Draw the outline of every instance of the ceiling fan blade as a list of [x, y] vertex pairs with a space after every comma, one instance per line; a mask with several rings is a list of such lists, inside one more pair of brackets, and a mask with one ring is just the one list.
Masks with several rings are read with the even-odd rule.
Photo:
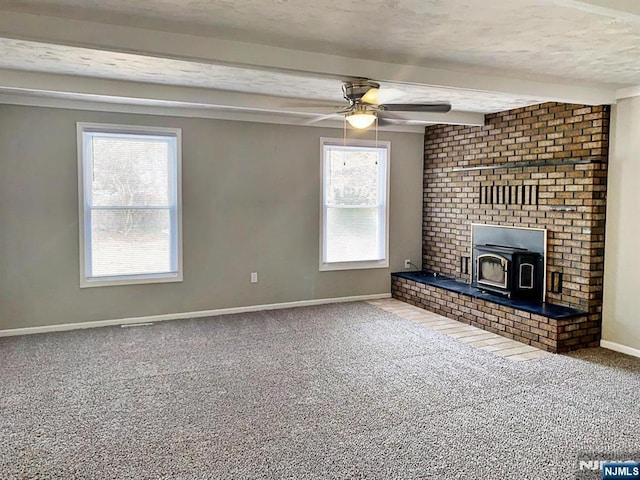
[[378, 125], [379, 127], [383, 127], [393, 125], [400, 125], [404, 123], [401, 119], [394, 118], [390, 118], [385, 116], [378, 116]]
[[422, 112], [445, 113], [449, 112], [452, 106], [448, 103], [430, 103], [428, 104], [387, 104], [379, 105], [378, 107], [381, 111], [402, 112], [402, 111], [409, 112]]
[[292, 103], [288, 104], [283, 104], [280, 106], [284, 109], [296, 110], [319, 111], [336, 111], [346, 107], [343, 105], [333, 105], [321, 104], [299, 103]]
[[404, 92], [398, 89], [383, 86], [378, 89], [372, 89], [368, 92], [362, 97], [361, 102], [373, 105], [386, 104], [391, 103], [397, 100], [401, 99], [405, 96]]
[[382, 87], [380, 88], [372, 88], [361, 98], [361, 102], [372, 105], [385, 104], [394, 101], [403, 97], [403, 92], [398, 89], [386, 87]]
[[402, 121], [407, 119], [401, 116], [394, 113], [388, 112], [389, 111], [378, 110], [377, 115], [379, 118], [383, 118], [393, 120], [398, 120]]
[[303, 122], [303, 125], [308, 125], [332, 118], [338, 117], [341, 114], [338, 112], [332, 112], [334, 113], [324, 115], [320, 115], [313, 118], [307, 121]]
[[378, 104], [379, 100], [379, 89], [377, 88], [371, 88], [363, 95], [360, 101], [363, 103], [374, 105]]

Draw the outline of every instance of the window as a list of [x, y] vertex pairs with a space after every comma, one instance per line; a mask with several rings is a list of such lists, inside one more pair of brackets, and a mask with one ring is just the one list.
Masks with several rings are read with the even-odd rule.
[[342, 140], [322, 138], [321, 142], [322, 148], [322, 184], [321, 241], [320, 270], [337, 270], [388, 267], [388, 179], [390, 142], [349, 141], [346, 146]]
[[182, 281], [181, 222], [181, 130], [175, 129], [78, 123], [79, 188], [80, 200], [80, 287]]

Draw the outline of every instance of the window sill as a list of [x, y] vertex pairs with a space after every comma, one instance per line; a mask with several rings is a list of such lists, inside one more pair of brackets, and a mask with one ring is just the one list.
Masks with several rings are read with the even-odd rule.
[[327, 271], [360, 270], [365, 269], [388, 268], [389, 264], [388, 260], [381, 260], [379, 261], [348, 262], [324, 263], [320, 263], [319, 271]]
[[179, 273], [158, 274], [148, 275], [120, 276], [108, 277], [81, 278], [80, 283], [80, 288], [105, 287], [109, 286], [132, 285], [163, 283], [182, 282], [183, 280], [183, 276], [181, 272]]

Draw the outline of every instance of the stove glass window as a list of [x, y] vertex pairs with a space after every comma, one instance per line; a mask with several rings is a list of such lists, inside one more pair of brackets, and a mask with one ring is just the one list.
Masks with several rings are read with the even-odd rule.
[[478, 257], [478, 281], [503, 287], [506, 287], [506, 273], [503, 264], [504, 261], [498, 257], [494, 256], [485, 255]]

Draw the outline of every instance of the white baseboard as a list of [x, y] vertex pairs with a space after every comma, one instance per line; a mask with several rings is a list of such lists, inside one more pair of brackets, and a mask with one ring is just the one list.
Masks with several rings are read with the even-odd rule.
[[190, 312], [165, 314], [137, 317], [63, 324], [0, 330], [0, 337], [43, 333], [81, 329], [134, 324], [145, 323], [151, 323], [170, 320], [197, 318], [230, 314], [280, 309], [336, 303], [353, 302], [387, 298], [391, 297], [390, 293], [375, 294], [306, 300], [269, 304], [256, 305]]
[[640, 358], [640, 349], [635, 348], [623, 345], [613, 342], [605, 340], [601, 340], [600, 345], [601, 347], [622, 353], [632, 356]]

